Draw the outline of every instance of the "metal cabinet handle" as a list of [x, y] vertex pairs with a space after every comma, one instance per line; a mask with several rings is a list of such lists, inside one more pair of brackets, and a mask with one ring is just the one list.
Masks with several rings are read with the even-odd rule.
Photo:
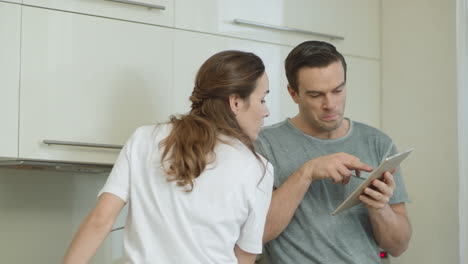
[[329, 38], [333, 39], [344, 40], [344, 37], [342, 36], [328, 34], [320, 33], [293, 28], [273, 25], [256, 22], [239, 19], [235, 19], [232, 21], [236, 24], [255, 26], [269, 29], [273, 29], [278, 30], [290, 32], [300, 33], [323, 37]]
[[73, 142], [65, 141], [47, 140], [43, 140], [43, 143], [49, 145], [58, 145], [71, 146], [86, 147], [103, 148], [118, 149], [122, 149], [123, 145], [100, 144], [94, 143]]
[[121, 227], [117, 227], [110, 230], [112, 231], [109, 232], [114, 232], [115, 231], [124, 229], [124, 226], [119, 226]]
[[110, 1], [120, 3], [132, 5], [137, 6], [144, 7], [152, 9], [165, 10], [166, 8], [165, 6], [149, 4], [134, 1], [124, 0], [107, 0], [105, 1]]

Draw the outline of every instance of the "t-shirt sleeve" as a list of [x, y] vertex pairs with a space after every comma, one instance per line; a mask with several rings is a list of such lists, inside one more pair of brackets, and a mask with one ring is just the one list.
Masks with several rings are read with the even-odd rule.
[[127, 202], [129, 198], [130, 182], [130, 178], [131, 174], [130, 165], [131, 157], [130, 153], [133, 143], [135, 136], [135, 132], [130, 139], [126, 143], [122, 149], [109, 175], [105, 184], [101, 190], [98, 194], [98, 197], [105, 192], [113, 194], [119, 197], [125, 202]]
[[[400, 203], [409, 202], [409, 198], [408, 195], [403, 178], [401, 166], [400, 166], [396, 172], [393, 175], [396, 187], [395, 188], [393, 196], [390, 199], [389, 204], [395, 204]], [[391, 156], [399, 153], [397, 148], [393, 142], [391, 144], [391, 148], [389, 152], [386, 156], [386, 157], [390, 157]]]
[[[259, 182], [254, 185], [249, 196], [249, 211], [247, 219], [241, 228], [240, 236], [236, 244], [244, 251], [254, 254], [261, 254], [263, 244], [262, 242], [266, 218], [269, 208], [271, 200], [273, 185], [273, 168], [269, 162], [266, 168], [265, 174], [263, 174], [263, 169], [257, 169], [254, 173], [261, 173], [262, 177]], [[253, 178], [258, 179], [258, 176]]]

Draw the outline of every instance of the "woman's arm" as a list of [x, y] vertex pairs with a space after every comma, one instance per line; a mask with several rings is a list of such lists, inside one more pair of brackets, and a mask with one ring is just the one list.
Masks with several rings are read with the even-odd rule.
[[88, 263], [95, 254], [97, 250], [109, 233], [116, 218], [125, 204], [125, 202], [115, 195], [108, 193], [103, 193], [100, 197], [95, 208], [94, 208], [81, 225], [70, 245], [64, 259], [64, 264]]
[[236, 256], [238, 260], [238, 264], [251, 264], [255, 263], [256, 258], [256, 254], [249, 253], [241, 249], [236, 245], [234, 249], [235, 253]]

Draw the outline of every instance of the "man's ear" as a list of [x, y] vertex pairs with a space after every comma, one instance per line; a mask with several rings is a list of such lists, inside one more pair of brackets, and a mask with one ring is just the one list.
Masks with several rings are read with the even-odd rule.
[[296, 104], [298, 103], [298, 96], [299, 98], [298, 92], [297, 92], [288, 84], [287, 86], [288, 92], [291, 97]]
[[229, 96], [229, 101], [230, 107], [235, 116], [236, 115], [237, 115], [239, 111], [243, 105], [243, 100], [236, 94], [234, 94]]

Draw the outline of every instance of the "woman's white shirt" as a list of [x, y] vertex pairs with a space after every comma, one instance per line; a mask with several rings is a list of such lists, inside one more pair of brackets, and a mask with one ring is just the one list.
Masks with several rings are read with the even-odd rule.
[[204, 263], [238, 263], [233, 250], [236, 244], [244, 251], [256, 254], [261, 253], [264, 226], [271, 199], [273, 184], [273, 167], [262, 158], [263, 166], [248, 148], [237, 140], [231, 139], [229, 144], [219, 142], [215, 148], [215, 159], [195, 181], [193, 190], [189, 192], [168, 179], [161, 165], [161, 156], [162, 152], [159, 148], [159, 142], [167, 137], [171, 129], [170, 124], [161, 124], [156, 126], [145, 126], [137, 129], [122, 150], [107, 181], [99, 195], [105, 192], [112, 193], [128, 203], [129, 209], [124, 231], [124, 246], [127, 263]]

